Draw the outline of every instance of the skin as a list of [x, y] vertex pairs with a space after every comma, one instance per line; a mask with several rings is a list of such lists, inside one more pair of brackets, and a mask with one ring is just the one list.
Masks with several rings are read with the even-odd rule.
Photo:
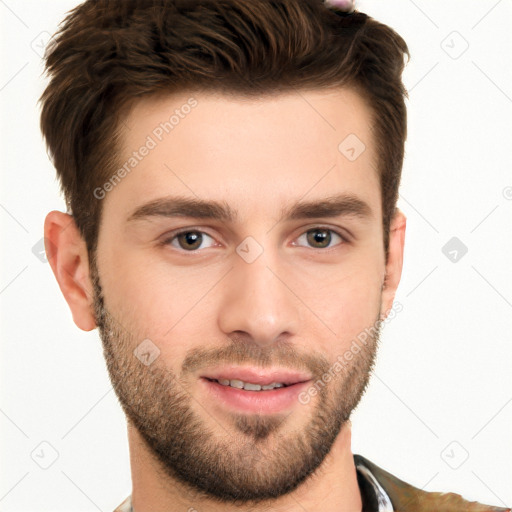
[[[126, 161], [160, 123], [193, 96], [199, 104], [105, 196], [96, 259], [91, 266], [85, 245], [70, 215], [52, 210], [45, 220], [48, 258], [77, 326], [86, 331], [99, 327], [110, 377], [127, 416], [133, 488], [132, 499], [135, 511], [196, 509], [214, 511], [250, 510], [301, 511], [360, 511], [362, 506], [351, 449], [350, 414], [365, 390], [378, 344], [378, 333], [308, 404], [295, 403], [287, 413], [267, 415], [236, 413], [206, 393], [200, 381], [201, 373], [213, 363], [245, 363], [255, 366], [306, 369], [319, 379], [360, 333], [388, 315], [401, 277], [406, 219], [398, 209], [391, 223], [389, 258], [385, 261], [379, 183], [369, 109], [357, 92], [338, 88], [251, 99], [200, 92], [138, 100], [126, 118], [120, 162]], [[127, 223], [127, 217], [141, 204], [170, 194], [225, 202], [239, 215], [234, 223], [186, 217], [152, 217]], [[281, 210], [302, 201], [320, 200], [339, 193], [353, 194], [370, 206], [370, 217], [349, 216], [280, 220]], [[183, 248], [177, 238], [161, 244], [182, 227], [208, 234], [195, 252]], [[367, 147], [355, 161], [348, 160], [337, 147], [349, 134], [355, 134]], [[157, 359], [146, 367], [132, 353], [145, 338], [160, 350]], [[249, 264], [235, 250], [249, 235], [263, 248], [262, 254]], [[192, 479], [205, 468], [216, 468], [220, 480], [214, 490]], [[333, 230], [346, 237], [344, 241], [333, 233], [327, 248], [306, 235], [313, 228]], [[175, 439], [181, 439], [181, 452], [173, 459], [165, 449], [175, 447]], [[196, 366], [186, 367], [192, 353], [197, 355]], [[300, 466], [304, 474], [288, 489]], [[314, 435], [324, 435], [320, 447], [313, 444]]]

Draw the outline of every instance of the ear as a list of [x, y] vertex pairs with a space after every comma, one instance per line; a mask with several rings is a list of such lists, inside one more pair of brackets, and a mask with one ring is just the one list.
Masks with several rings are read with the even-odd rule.
[[96, 327], [93, 304], [93, 289], [89, 274], [89, 261], [86, 244], [83, 240], [72, 216], [58, 211], [51, 211], [46, 217], [44, 225], [44, 238], [46, 255], [64, 297], [70, 307], [74, 322], [81, 330], [90, 331]]
[[406, 216], [397, 208], [390, 224], [389, 248], [388, 259], [386, 263], [386, 273], [383, 286], [382, 294], [381, 319], [385, 319], [393, 305], [393, 301], [401, 278], [403, 263], [403, 258], [406, 224]]

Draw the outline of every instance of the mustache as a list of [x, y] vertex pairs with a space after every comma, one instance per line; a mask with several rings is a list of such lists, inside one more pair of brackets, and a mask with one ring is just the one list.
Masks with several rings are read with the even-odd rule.
[[320, 353], [303, 353], [298, 351], [296, 346], [287, 341], [280, 341], [274, 342], [270, 345], [262, 345], [252, 340], [244, 339], [240, 337], [230, 337], [230, 344], [217, 348], [195, 348], [190, 350], [183, 361], [181, 370], [183, 376], [210, 367], [224, 364], [229, 365], [249, 365], [269, 369], [277, 366], [293, 370], [309, 372], [313, 375], [323, 375], [328, 369], [331, 363]]

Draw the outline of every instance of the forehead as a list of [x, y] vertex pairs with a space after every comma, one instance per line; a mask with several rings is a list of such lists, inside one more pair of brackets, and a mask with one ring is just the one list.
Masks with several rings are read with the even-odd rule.
[[375, 146], [372, 137], [372, 111], [363, 98], [352, 89], [333, 89], [289, 92], [252, 98], [209, 92], [185, 92], [178, 94], [147, 97], [136, 102], [122, 123], [122, 142], [118, 165], [125, 168], [124, 176], [107, 196], [108, 203], [116, 196], [116, 206], [126, 209], [169, 195], [226, 200], [238, 211], [275, 205], [279, 210], [302, 196], [312, 200], [336, 193], [359, 193], [366, 202], [379, 202], [380, 192]]

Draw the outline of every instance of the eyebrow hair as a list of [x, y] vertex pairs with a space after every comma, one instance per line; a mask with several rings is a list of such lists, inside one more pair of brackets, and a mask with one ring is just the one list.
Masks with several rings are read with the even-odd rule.
[[128, 217], [127, 222], [158, 216], [163, 217], [190, 217], [204, 219], [215, 219], [228, 222], [236, 221], [237, 215], [226, 202], [222, 202], [190, 198], [178, 196], [160, 198], [147, 203], [139, 207]]
[[[211, 219], [234, 223], [238, 218], [238, 212], [234, 210], [224, 201], [217, 201], [175, 196], [156, 199], [136, 208], [127, 218], [127, 222], [146, 219], [152, 217], [190, 217], [200, 219]], [[306, 202], [299, 202], [291, 206], [282, 209], [280, 220], [294, 220], [321, 217], [355, 216], [368, 221], [373, 215], [372, 209], [366, 202], [352, 194], [340, 194]]]
[[306, 202], [300, 202], [289, 208], [286, 208], [281, 211], [281, 219], [292, 220], [320, 217], [354, 216], [366, 220], [370, 219], [373, 215], [372, 209], [366, 202], [352, 194], [340, 194], [328, 197], [323, 199]]

